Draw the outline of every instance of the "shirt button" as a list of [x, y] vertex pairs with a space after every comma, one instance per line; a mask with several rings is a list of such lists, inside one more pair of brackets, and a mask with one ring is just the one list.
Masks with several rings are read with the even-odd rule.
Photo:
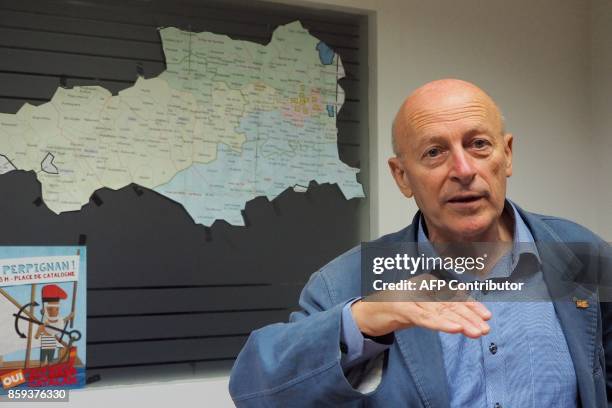
[[502, 408], [502, 405], [498, 402], [496, 402], [494, 406], [494, 408]]
[[[496, 344], [494, 343], [490, 343], [489, 348], [489, 352], [490, 350], [491, 354], [496, 354], [496, 353], [498, 349]], [[497, 406], [498, 403], [496, 403], [496, 408]]]

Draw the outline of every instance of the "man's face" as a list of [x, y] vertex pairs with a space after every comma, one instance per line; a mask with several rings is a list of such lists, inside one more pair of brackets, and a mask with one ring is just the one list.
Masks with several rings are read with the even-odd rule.
[[48, 315], [48, 316], [53, 318], [58, 316], [59, 312], [59, 304], [55, 303], [51, 304], [47, 304], [46, 307], [46, 312]]
[[467, 240], [478, 240], [488, 235], [495, 226], [503, 211], [506, 188], [506, 178], [512, 174], [512, 135], [504, 135], [498, 111], [493, 103], [488, 103], [486, 96], [465, 92], [443, 93], [423, 96], [403, 112], [396, 134], [399, 157], [390, 158], [389, 164], [395, 179], [403, 193], [409, 197], [414, 196], [418, 206], [424, 214], [431, 238], [440, 241]]

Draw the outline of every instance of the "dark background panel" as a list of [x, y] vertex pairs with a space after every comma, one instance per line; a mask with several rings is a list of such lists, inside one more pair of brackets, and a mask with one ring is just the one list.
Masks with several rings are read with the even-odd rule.
[[[294, 304], [301, 289], [301, 283], [287, 284], [281, 286], [269, 284], [259, 284], [234, 286], [230, 285], [210, 285], [206, 286], [188, 285], [177, 285], [159, 288], [147, 286], [98, 288], [90, 287], [88, 293], [88, 317], [97, 318], [159, 314], [225, 311], [274, 309], [285, 309]], [[110, 297], [113, 302], [107, 302]]]
[[177, 362], [182, 362], [194, 360], [205, 360], [231, 357], [237, 355], [243, 345], [246, 336], [231, 336], [213, 338], [168, 340], [132, 343], [123, 343], [99, 345], [95, 344], [88, 345], [88, 351], [92, 355], [88, 359], [88, 368], [103, 367], [121, 367], [142, 364]]
[[[299, 292], [312, 272], [369, 236], [368, 198], [346, 200], [336, 185], [311, 183], [306, 193], [297, 193], [289, 188], [272, 201], [260, 196], [248, 202], [243, 213], [245, 226], [232, 226], [220, 219], [211, 226], [196, 225], [182, 206], [153, 191], [132, 185], [117, 190], [99, 189], [81, 210], [55, 215], [41, 201], [41, 188], [34, 172], [14, 171], [0, 176], [0, 245], [55, 245], [86, 244], [88, 253], [88, 370], [93, 379], [97, 373], [103, 384], [109, 381], [143, 381], [148, 378], [192, 376], [229, 368], [251, 330], [273, 322], [286, 321], [291, 311], [296, 310]], [[50, 100], [58, 86], [99, 85], [115, 93], [132, 86], [139, 74], [151, 79], [166, 69], [158, 27], [175, 26], [186, 30], [215, 32], [235, 39], [267, 44], [276, 26], [298, 20], [314, 35], [332, 47], [341, 56], [348, 76], [339, 82], [346, 93], [346, 102], [338, 116], [338, 148], [340, 160], [362, 170], [358, 177], [368, 193], [367, 24], [364, 16], [252, 1], [143, 0], [26, 0], [22, 1], [0, 0], [0, 113], [16, 113], [25, 102], [38, 105]]]
[[[218, 337], [226, 336], [247, 335], [252, 331], [272, 321], [283, 321], [286, 317], [286, 309], [275, 309], [270, 308], [245, 311], [201, 312], [170, 313], [128, 316], [88, 317], [89, 320], [95, 323], [88, 331], [88, 345], [119, 344], [158, 341]], [[133, 325], [134, 317], [138, 317], [139, 325]]]

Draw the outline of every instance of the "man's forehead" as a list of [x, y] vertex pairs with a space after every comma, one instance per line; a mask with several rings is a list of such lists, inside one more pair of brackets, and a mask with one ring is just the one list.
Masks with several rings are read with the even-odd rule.
[[404, 102], [396, 117], [397, 131], [401, 134], [407, 131], [421, 133], [433, 127], [451, 124], [459, 120], [466, 122], [466, 126], [471, 127], [477, 126], [494, 128], [502, 125], [500, 113], [494, 101], [482, 90], [473, 84], [459, 80], [439, 80], [424, 85], [413, 92]]
[[465, 114], [472, 115], [486, 116], [495, 111], [495, 104], [486, 94], [476, 88], [458, 87], [449, 87], [448, 89], [444, 88], [437, 88], [421, 91], [413, 94], [408, 98], [404, 104], [404, 114], [410, 118], [419, 119], [426, 115], [435, 115], [443, 119], [447, 117], [452, 120], [454, 116]]
[[480, 98], [491, 98], [483, 90], [474, 84], [463, 80], [448, 78], [450, 79], [442, 79], [429, 82], [419, 87], [410, 94], [406, 100], [406, 102], [415, 102], [419, 100], [437, 100], [441, 99], [452, 100], [462, 100], [466, 98], [471, 98], [475, 97]]
[[457, 130], [462, 127], [466, 129], [476, 127], [489, 128], [494, 126], [496, 118], [495, 113], [485, 104], [479, 101], [469, 100], [459, 100], [455, 99], [446, 103], [436, 103], [431, 106], [417, 106], [412, 109], [407, 110], [403, 115], [408, 127], [421, 133], [437, 132], [451, 126]]

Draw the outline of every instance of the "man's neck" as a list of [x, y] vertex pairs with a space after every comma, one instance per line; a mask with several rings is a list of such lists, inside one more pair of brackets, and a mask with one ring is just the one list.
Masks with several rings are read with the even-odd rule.
[[[479, 257], [486, 253], [487, 259], [486, 266], [478, 275], [486, 276], [501, 257], [512, 249], [514, 234], [515, 221], [512, 212], [512, 208], [504, 207], [502, 214], [494, 224], [486, 231], [476, 236], [467, 237], [463, 236], [446, 237], [430, 232], [428, 239], [434, 246], [439, 253], [445, 256], [456, 257], [463, 256]], [[456, 244], [449, 246], [444, 244], [448, 243]], [[482, 243], [491, 243], [483, 247]], [[472, 242], [477, 245], [471, 245]]]

